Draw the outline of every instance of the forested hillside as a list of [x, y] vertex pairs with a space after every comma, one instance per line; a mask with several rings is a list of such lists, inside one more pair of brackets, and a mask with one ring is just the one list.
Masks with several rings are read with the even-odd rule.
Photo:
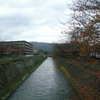
[[40, 49], [51, 52], [53, 51], [53, 46], [54, 48], [53, 44], [54, 45], [53, 43], [49, 43], [39, 42], [29, 42], [32, 44], [38, 49]]

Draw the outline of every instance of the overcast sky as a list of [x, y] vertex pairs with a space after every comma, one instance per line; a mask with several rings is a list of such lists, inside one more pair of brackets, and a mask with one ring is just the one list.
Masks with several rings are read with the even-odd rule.
[[70, 12], [68, 8], [67, 7], [67, 3], [69, 3], [72, 1], [70, 0], [0, 0], [0, 40], [5, 40], [3, 41], [11, 40], [9, 41], [18, 40], [34, 41], [43, 42], [55, 42], [61, 38], [62, 37], [61, 34], [62, 29], [59, 27], [62, 27], [60, 21], [68, 20]]

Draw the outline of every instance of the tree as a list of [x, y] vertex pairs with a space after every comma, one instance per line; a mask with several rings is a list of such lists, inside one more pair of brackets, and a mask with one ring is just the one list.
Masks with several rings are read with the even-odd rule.
[[[82, 57], [89, 57], [89, 55], [95, 52], [96, 54], [97, 50], [99, 54], [100, 50], [100, 49], [97, 48], [97, 45], [99, 45], [98, 48], [100, 45], [100, 2], [97, 0], [77, 0], [77, 1], [72, 4], [74, 5], [69, 5], [70, 8], [73, 12], [72, 17], [72, 21], [69, 23], [71, 28], [69, 29], [73, 29], [69, 32], [66, 32], [64, 29], [63, 34], [67, 34], [71, 35], [71, 39], [70, 44], [76, 44], [77, 50], [78, 50], [80, 54], [78, 54]], [[73, 50], [72, 51], [73, 53]]]
[[20, 47], [16, 44], [12, 43], [2, 43], [4, 42], [0, 43], [0, 54], [3, 55], [20, 55], [24, 53], [24, 49]]
[[[97, 54], [100, 54], [100, 48], [99, 50], [100, 46], [100, 1], [98, 0], [75, 0], [77, 1], [73, 2], [73, 5], [69, 5], [69, 8], [74, 12], [71, 14], [71, 18], [72, 18], [70, 22], [69, 23], [67, 22], [63, 24], [66, 25], [67, 23], [71, 25], [69, 26], [71, 30], [70, 32], [67, 32], [67, 30], [65, 30], [61, 33], [66, 34], [67, 34], [71, 36], [70, 41], [69, 43], [62, 44], [55, 46], [60, 50], [56, 50], [60, 52], [58, 55], [62, 55], [61, 56], [67, 57], [68, 53], [71, 55], [69, 56], [73, 56], [77, 55], [75, 54], [77, 51], [78, 58], [85, 58], [85, 59], [90, 57], [90, 55], [95, 56], [95, 58]], [[57, 54], [57, 52], [55, 53]]]
[[[56, 60], [63, 62], [64, 62], [64, 60], [68, 63], [68, 66], [65, 66], [65, 67], [71, 74], [74, 78], [75, 73], [74, 73], [76, 71], [78, 76], [78, 79], [76, 76], [76, 80], [82, 85], [82, 89], [86, 89], [87, 93], [91, 93], [89, 94], [92, 95], [93, 99], [90, 100], [100, 100], [100, 70], [99, 72], [100, 63], [99, 59], [96, 58], [99, 53], [100, 55], [100, 0], [78, 0], [74, 2], [73, 1], [73, 5], [69, 5], [69, 7], [73, 12], [73, 14], [71, 14], [72, 18], [70, 22], [67, 24], [70, 24], [70, 26], [69, 26], [71, 30], [70, 32], [67, 32], [67, 30], [65, 30], [61, 33], [66, 34], [67, 34], [71, 36], [70, 42], [68, 43], [60, 44], [56, 45], [54, 53], [57, 56], [61, 56]], [[89, 56], [92, 54], [95, 58], [95, 59]], [[60, 58], [62, 57], [66, 58], [65, 59]], [[85, 100], [89, 100], [91, 98], [89, 98]], [[68, 22], [64, 23], [66, 25], [67, 23]], [[71, 63], [71, 67], [70, 65]], [[73, 72], [74, 74], [73, 76]], [[70, 58], [72, 59], [69, 59]], [[62, 60], [59, 60], [60, 59]]]

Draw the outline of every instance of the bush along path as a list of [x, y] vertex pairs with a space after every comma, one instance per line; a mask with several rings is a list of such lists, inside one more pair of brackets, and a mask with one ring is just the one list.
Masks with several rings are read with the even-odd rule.
[[[79, 97], [79, 100], [100, 100], [100, 95], [99, 88], [100, 90], [99, 85], [100, 85], [99, 82], [100, 82], [99, 77], [98, 79], [100, 73], [99, 73], [100, 71], [97, 71], [100, 69], [95, 69], [95, 71], [91, 69], [90, 71], [89, 67], [90, 69], [89, 65], [90, 66], [89, 64], [86, 69], [86, 66], [82, 63], [81, 61], [79, 65], [79, 62], [77, 65], [77, 61], [73, 60], [74, 61], [66, 59], [57, 57], [56, 59], [56, 63], [58, 64], [60, 68], [64, 73], [67, 77], [67, 78], [71, 84], [72, 86], [75, 90]], [[87, 64], [86, 62], [85, 64]], [[85, 66], [85, 68], [83, 67]], [[72, 99], [74, 100], [74, 98]]]

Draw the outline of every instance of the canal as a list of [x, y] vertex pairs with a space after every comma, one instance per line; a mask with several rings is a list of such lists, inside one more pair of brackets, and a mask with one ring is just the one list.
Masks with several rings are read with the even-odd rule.
[[65, 76], [62, 72], [57, 66], [53, 60], [52, 57], [48, 57], [32, 74], [21, 84], [13, 94], [6, 99], [7, 100], [68, 100], [74, 97], [74, 100], [76, 100], [75, 97], [73, 88], [71, 86]]

